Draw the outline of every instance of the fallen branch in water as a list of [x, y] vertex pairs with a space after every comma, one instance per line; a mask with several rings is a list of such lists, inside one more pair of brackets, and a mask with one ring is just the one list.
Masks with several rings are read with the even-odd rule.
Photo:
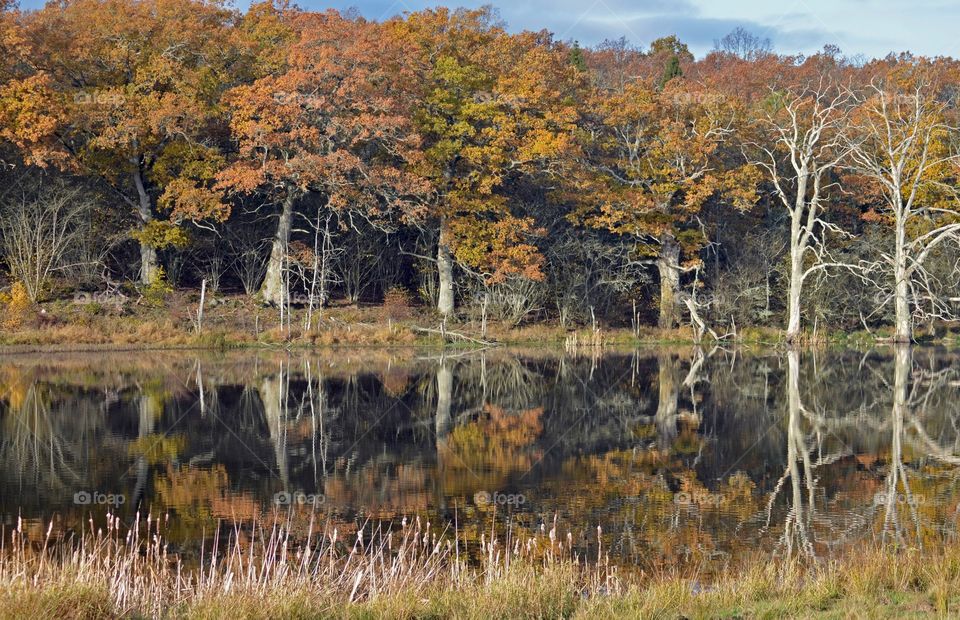
[[438, 334], [442, 336], [444, 340], [455, 339], [459, 339], [486, 346], [496, 346], [500, 343], [478, 339], [464, 334], [443, 329], [434, 329], [419, 327], [413, 327], [412, 330], [417, 333]]

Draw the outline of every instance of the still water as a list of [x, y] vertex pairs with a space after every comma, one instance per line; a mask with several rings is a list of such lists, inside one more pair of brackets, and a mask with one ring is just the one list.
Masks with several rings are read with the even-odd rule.
[[7, 356], [0, 360], [0, 525], [8, 531], [20, 518], [41, 537], [51, 521], [57, 533], [70, 533], [102, 519], [108, 509], [130, 520], [138, 510], [169, 519], [167, 531], [173, 549], [188, 559], [221, 523], [244, 523], [272, 514], [317, 516], [348, 531], [370, 523], [416, 516], [453, 527], [468, 542], [495, 527], [519, 533], [554, 525], [587, 556], [601, 552], [619, 565], [647, 570], [720, 566], [751, 553], [798, 554], [827, 557], [858, 545], [885, 543], [916, 547], [935, 546], [956, 540], [960, 494], [960, 356], [949, 350], [912, 348], [819, 352], [757, 351], [689, 348], [567, 353], [557, 350], [490, 350], [456, 354], [414, 350], [336, 350], [316, 352], [158, 352]]

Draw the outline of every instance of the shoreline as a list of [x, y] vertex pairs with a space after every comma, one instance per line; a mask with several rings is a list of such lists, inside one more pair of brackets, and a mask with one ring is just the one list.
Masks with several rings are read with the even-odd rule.
[[[480, 344], [460, 341], [444, 342], [437, 338], [418, 338], [401, 342], [391, 339], [355, 342], [333, 336], [333, 342], [313, 342], [300, 338], [289, 340], [230, 340], [225, 332], [213, 332], [198, 334], [183, 333], [182, 336], [194, 341], [172, 343], [163, 339], [128, 342], [86, 342], [82, 340], [65, 343], [50, 343], [48, 338], [24, 339], [15, 337], [13, 342], [6, 341], [0, 333], [0, 355], [139, 352], [160, 351], [164, 352], [217, 351], [316, 351], [346, 349], [418, 349], [464, 351], [498, 348], [529, 348], [584, 351], [597, 350], [625, 350], [641, 348], [685, 347], [710, 349], [716, 346], [739, 348], [784, 349], [789, 347], [783, 340], [761, 339], [730, 339], [719, 341], [704, 339], [699, 342], [692, 338], [673, 337], [665, 338], [635, 338], [626, 330], [617, 329], [603, 332], [603, 340], [600, 344], [586, 343], [571, 345], [564, 340], [572, 334], [590, 334], [590, 329], [566, 330], [556, 327], [554, 336], [546, 338], [503, 338]], [[832, 337], [796, 344], [792, 347], [804, 350], [831, 348], [861, 349], [894, 347], [900, 345], [891, 338]], [[955, 338], [935, 338], [912, 342], [909, 346], [953, 348], [960, 345]], [[480, 336], [467, 332], [471, 336]]]
[[[288, 326], [281, 327], [279, 312], [250, 298], [236, 296], [220, 298], [204, 309], [203, 328], [198, 331], [192, 320], [196, 309], [188, 294], [180, 294], [163, 307], [131, 306], [117, 308], [96, 304], [81, 305], [65, 300], [42, 303], [19, 326], [0, 329], [0, 354], [34, 353], [146, 351], [152, 350], [309, 349], [374, 347], [379, 348], [407, 347], [466, 350], [491, 346], [502, 347], [530, 346], [584, 351], [601, 348], [632, 348], [650, 346], [724, 346], [778, 348], [786, 346], [782, 329], [774, 327], [744, 327], [718, 342], [706, 335], [698, 342], [690, 325], [669, 330], [645, 325], [637, 328], [603, 325], [560, 325], [554, 321], [519, 323], [489, 320], [484, 331], [481, 319], [467, 315], [457, 321], [446, 323], [431, 309], [421, 307], [389, 308], [379, 305], [335, 305], [315, 315], [310, 330], [304, 329], [306, 312], [295, 308]], [[871, 331], [806, 332], [794, 346], [800, 348], [833, 347], [878, 347], [894, 345], [890, 328]], [[935, 333], [919, 337], [914, 344], [925, 346], [960, 346], [960, 330], [954, 325], [940, 325]]]

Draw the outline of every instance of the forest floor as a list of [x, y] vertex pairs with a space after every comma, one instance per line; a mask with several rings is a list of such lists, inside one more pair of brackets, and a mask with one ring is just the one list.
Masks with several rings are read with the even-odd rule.
[[[696, 341], [690, 327], [667, 330], [642, 325], [638, 330], [608, 325], [564, 327], [555, 322], [535, 322], [519, 325], [490, 319], [484, 332], [479, 317], [462, 317], [443, 325], [438, 313], [425, 307], [388, 307], [381, 305], [347, 305], [341, 302], [314, 313], [312, 329], [305, 329], [306, 308], [296, 307], [283, 325], [279, 311], [241, 295], [208, 298], [199, 331], [196, 325], [198, 300], [196, 293], [174, 293], [159, 307], [124, 300], [120, 303], [90, 297], [44, 302], [13, 317], [9, 311], [0, 316], [0, 346], [4, 351], [99, 350], [162, 348], [211, 348], [299, 346], [440, 346], [445, 342], [470, 348], [488, 343], [519, 345], [530, 344], [579, 348], [649, 344], [688, 344]], [[808, 344], [867, 346], [883, 342], [886, 333], [859, 331], [814, 334], [808, 338]], [[728, 336], [732, 342], [770, 346], [784, 342], [780, 329], [750, 327]], [[943, 329], [926, 339], [941, 344], [960, 344], [960, 331]]]

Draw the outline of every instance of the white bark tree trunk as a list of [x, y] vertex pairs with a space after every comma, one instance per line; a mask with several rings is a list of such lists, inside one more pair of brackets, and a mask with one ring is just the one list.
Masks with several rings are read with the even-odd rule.
[[439, 283], [438, 288], [438, 311], [446, 318], [453, 314], [454, 310], [453, 269], [453, 260], [449, 244], [449, 232], [445, 219], [441, 219], [437, 255], [437, 263]]
[[815, 215], [815, 205], [806, 203], [807, 179], [808, 169], [804, 164], [799, 171], [797, 193], [794, 205], [790, 212], [790, 269], [788, 290], [787, 307], [788, 312], [786, 338], [787, 342], [795, 342], [800, 335], [801, 323], [801, 307], [803, 276], [803, 259], [807, 246], [810, 230], [804, 230], [805, 216]]
[[289, 490], [289, 468], [288, 464], [285, 399], [287, 386], [282, 366], [279, 374], [263, 378], [259, 387], [259, 392], [263, 406], [263, 411], [271, 442], [274, 448], [277, 470], [285, 491]]
[[788, 342], [795, 342], [800, 335], [801, 323], [802, 275], [802, 252], [792, 248], [790, 275], [788, 294], [788, 314], [786, 338]]
[[438, 395], [435, 422], [435, 431], [438, 442], [446, 435], [449, 430], [451, 423], [451, 414], [452, 392], [453, 376], [452, 371], [446, 360], [441, 360], [440, 364], [437, 371], [437, 389]]
[[909, 298], [909, 277], [907, 264], [906, 227], [900, 220], [898, 216], [896, 226], [896, 244], [894, 258], [894, 272], [895, 284], [894, 293], [895, 315], [895, 329], [894, 341], [900, 343], [909, 343], [912, 339], [912, 315]]

